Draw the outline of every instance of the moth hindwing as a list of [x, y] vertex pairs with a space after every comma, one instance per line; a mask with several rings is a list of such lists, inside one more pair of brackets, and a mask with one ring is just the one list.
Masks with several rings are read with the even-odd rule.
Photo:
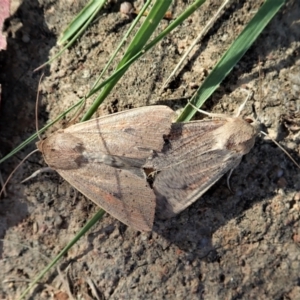
[[166, 145], [164, 150], [152, 159], [148, 160], [144, 167], [156, 170], [153, 186], [157, 201], [157, 211], [160, 216], [164, 218], [171, 217], [179, 213], [193, 203], [223, 176], [224, 174], [233, 169], [240, 163], [242, 156], [249, 152], [254, 144], [257, 130], [247, 122], [241, 118], [237, 117], [226, 117], [219, 119], [196, 121], [185, 123], [173, 123], [170, 135], [166, 140]]

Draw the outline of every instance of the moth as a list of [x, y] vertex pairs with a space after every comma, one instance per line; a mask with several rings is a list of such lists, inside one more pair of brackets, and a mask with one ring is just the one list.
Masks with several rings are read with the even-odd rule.
[[[217, 114], [217, 118], [185, 123], [171, 123], [176, 114], [168, 106], [149, 106], [121, 112], [74, 125], [66, 129], [59, 130], [46, 139], [37, 143], [37, 147], [42, 153], [47, 164], [84, 195], [123, 223], [140, 231], [150, 231], [153, 226], [155, 211], [160, 218], [168, 218], [178, 214], [197, 200], [225, 174], [237, 167], [243, 156], [249, 152], [254, 145], [258, 131], [257, 126], [253, 126], [247, 121], [239, 117], [232, 117]], [[283, 148], [282, 149], [299, 168], [300, 167]]]
[[179, 213], [196, 201], [213, 185], [225, 174], [231, 171], [239, 165], [243, 155], [247, 154], [254, 145], [258, 130], [245, 120], [240, 117], [222, 117], [218, 119], [210, 119], [185, 123], [173, 123], [170, 134], [164, 137], [165, 143], [163, 151], [150, 158], [143, 167], [154, 170], [153, 189], [156, 196], [157, 208], [158, 215], [162, 218], [169, 218]]
[[238, 117], [225, 117], [185, 123], [171, 123], [176, 114], [169, 108], [165, 106], [148, 106], [102, 117], [74, 125], [66, 129], [59, 130], [46, 139], [37, 143], [37, 147], [43, 154], [46, 163], [74, 187], [91, 200], [123, 223], [140, 231], [150, 231], [153, 225], [155, 210], [160, 217], [167, 218], [176, 215], [193, 203], [226, 173], [232, 170], [240, 163], [242, 156], [249, 152], [254, 144], [257, 130], [246, 121]]
[[153, 225], [156, 203], [156, 197], [153, 190], [147, 181], [143, 166], [149, 157], [161, 152], [165, 143], [163, 137], [170, 134], [174, 112], [166, 106], [149, 106], [121, 112], [74, 125], [66, 129], [59, 130], [44, 140], [37, 143], [37, 147], [42, 153], [45, 160], [49, 167], [57, 171], [63, 178], [84, 195], [120, 221], [140, 231], [150, 231]]

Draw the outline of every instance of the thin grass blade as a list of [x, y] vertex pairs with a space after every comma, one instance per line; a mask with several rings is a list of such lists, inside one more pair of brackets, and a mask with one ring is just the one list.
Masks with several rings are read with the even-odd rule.
[[101, 9], [105, 4], [108, 0], [91, 0], [81, 11], [67, 27], [63, 32], [60, 39], [58, 41], [58, 45], [62, 45], [64, 44], [72, 38], [86, 23], [94, 13], [95, 11], [99, 11], [99, 7]]
[[90, 230], [90, 228], [94, 226], [103, 216], [105, 212], [104, 210], [100, 209], [88, 222], [76, 235], [70, 242], [46, 267], [39, 275], [38, 274], [30, 284], [27, 289], [23, 292], [19, 298], [19, 299], [23, 299], [28, 293], [35, 285], [37, 283], [38, 283], [51, 268], [56, 265], [56, 264], [68, 251], [76, 242]]
[[[266, 0], [265, 2], [233, 43], [214, 68], [197, 91], [191, 100], [191, 103], [200, 108], [203, 104], [212, 94], [216, 90], [220, 84], [255, 41], [259, 35], [276, 14], [286, 1], [284, 0]], [[186, 122], [192, 119], [196, 112], [197, 111], [188, 104], [184, 109], [180, 116], [178, 117], [177, 122]]]

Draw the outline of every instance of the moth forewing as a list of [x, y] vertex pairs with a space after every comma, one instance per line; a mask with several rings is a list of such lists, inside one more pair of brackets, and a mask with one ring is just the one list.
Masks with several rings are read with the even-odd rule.
[[94, 202], [120, 221], [140, 231], [148, 231], [152, 229], [156, 204], [155, 194], [147, 182], [142, 167], [147, 159], [156, 152], [161, 152], [164, 145], [163, 136], [169, 135], [174, 114], [172, 110], [165, 106], [151, 106], [130, 110], [80, 123], [58, 131], [45, 140], [38, 143], [37, 147], [42, 153], [47, 164], [54, 169], [73, 186]]
[[242, 156], [250, 151], [254, 144], [257, 130], [244, 120], [240, 118], [230, 118], [225, 116], [221, 119], [207, 120], [173, 124], [171, 134], [166, 138], [168, 147], [160, 154], [151, 160], [148, 160], [145, 166], [154, 169], [156, 173], [153, 186], [157, 201], [157, 212], [160, 217], [166, 218], [174, 216], [192, 204], [225, 174], [236, 167], [240, 163]]

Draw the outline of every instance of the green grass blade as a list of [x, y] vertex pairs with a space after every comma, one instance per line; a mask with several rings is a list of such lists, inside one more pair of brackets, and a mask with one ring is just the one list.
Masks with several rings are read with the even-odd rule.
[[21, 295], [19, 298], [20, 299], [24, 298], [29, 291], [34, 287], [36, 283], [40, 281], [49, 270], [61, 259], [76, 242], [84, 235], [88, 232], [88, 230], [102, 218], [105, 212], [104, 210], [100, 209], [88, 222], [76, 235], [64, 249], [58, 254], [42, 272], [33, 280], [27, 288]]
[[[162, 19], [169, 6], [171, 1], [157, 1], [158, 5], [156, 8], [155, 5], [150, 12], [145, 22], [146, 23], [145, 28], [143, 28], [138, 32], [136, 36], [138, 43], [141, 38], [142, 42], [139, 46], [135, 45], [136, 41], [135, 40], [131, 43], [132, 47], [129, 47], [123, 59], [118, 66], [118, 68], [114, 74], [107, 80], [96, 87], [91, 92], [87, 97], [91, 96], [93, 94], [104, 86], [108, 81], [113, 80], [103, 91], [96, 99], [88, 111], [83, 117], [82, 121], [88, 120], [93, 114], [97, 109], [114, 86], [126, 71], [130, 65], [146, 52], [154, 46], [161, 40], [170, 32], [183, 22], [186, 19], [198, 8], [206, 1], [204, 0], [197, 0], [187, 9], [173, 22], [155, 38], [149, 43], [143, 47], [143, 46], [150, 36], [155, 29], [158, 23]], [[151, 22], [151, 27], [146, 28], [150, 24], [148, 23]], [[154, 19], [157, 23], [155, 26], [154, 24]]]
[[103, 69], [101, 73], [98, 78], [93, 85], [92, 90], [98, 85], [105, 72], [106, 72], [109, 67], [119, 51], [126, 41], [128, 40], [129, 36], [134, 28], [135, 28], [141, 17], [143, 17], [144, 14], [149, 5], [151, 4], [152, 0], [148, 0], [146, 4], [144, 5], [142, 9], [138, 15], [134, 20], [130, 27], [124, 36], [119, 44], [116, 49], [111, 56], [111, 57]]
[[106, 85], [100, 94], [95, 100], [91, 107], [83, 117], [81, 121], [85, 121], [89, 119], [117, 83], [127, 70], [129, 66], [127, 63], [139, 52], [141, 51], [157, 27], [159, 23], [163, 18], [173, 0], [165, 0], [163, 1], [156, 1], [153, 6], [149, 13], [144, 22], [132, 40], [123, 58], [118, 65], [117, 68], [118, 71], [122, 70], [117, 76]]
[[64, 44], [69, 40], [83, 27], [86, 22], [88, 22], [90, 18], [94, 13], [96, 11], [98, 11], [103, 7], [107, 0], [91, 0], [81, 11], [75, 18], [67, 27], [63, 32], [61, 37], [58, 41], [58, 45], [60, 45]]
[[92, 13], [86, 21], [86, 22], [81, 24], [82, 26], [83, 27], [79, 27], [77, 32], [75, 32], [73, 36], [66, 46], [63, 47], [59, 52], [46, 62], [34, 70], [34, 72], [38, 71], [39, 70], [47, 65], [51, 63], [58, 57], [75, 42], [79, 36], [83, 33], [95, 17], [102, 7], [102, 6], [99, 5]]
[[[194, 95], [191, 101], [198, 109], [212, 94], [216, 90], [220, 84], [245, 53], [255, 41], [261, 32], [276, 14], [286, 1], [284, 0], [266, 0], [256, 14], [247, 25], [242, 32], [233, 43], [214, 68]], [[183, 111], [176, 121], [181, 122], [185, 122], [191, 120], [196, 112], [196, 110], [187, 104]]]
[[[123, 72], [134, 62], [146, 52], [148, 51], [160, 41], [169, 33], [178, 26], [186, 19], [198, 8], [207, 0], [197, 0], [184, 12], [173, 22], [155, 38], [149, 43], [140, 51], [135, 55], [130, 58], [124, 65], [117, 70], [107, 79], [92, 89], [86, 97], [87, 98], [88, 98], [93, 95], [98, 91], [104, 86], [112, 80], [113, 80]], [[98, 107], [95, 103], [95, 109], [99, 108]]]
[[40, 134], [47, 130], [50, 127], [61, 119], [67, 114], [74, 109], [83, 103], [85, 99], [82, 99], [79, 101], [67, 110], [60, 115], [54, 120], [50, 122], [36, 133], [31, 136], [14, 149], [0, 160], [0, 164], [4, 162], [6, 160], [14, 155], [26, 146], [33, 141], [38, 137], [38, 133]]

